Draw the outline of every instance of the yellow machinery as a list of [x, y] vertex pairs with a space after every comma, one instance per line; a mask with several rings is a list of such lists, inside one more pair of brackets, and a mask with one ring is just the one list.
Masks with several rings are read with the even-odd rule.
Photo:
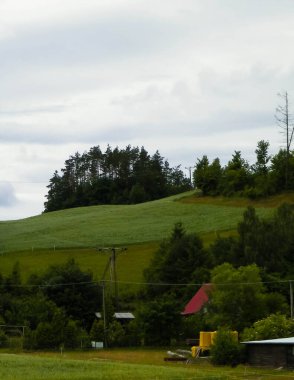
[[[194, 358], [198, 357], [205, 352], [209, 351], [212, 344], [213, 344], [214, 340], [217, 335], [217, 331], [209, 332], [201, 331], [199, 335], [199, 346], [193, 346], [191, 349], [192, 357]], [[232, 336], [238, 341], [238, 332], [236, 331], [231, 331]]]

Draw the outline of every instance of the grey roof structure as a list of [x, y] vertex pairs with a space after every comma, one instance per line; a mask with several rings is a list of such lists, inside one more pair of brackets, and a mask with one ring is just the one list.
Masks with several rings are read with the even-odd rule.
[[270, 345], [272, 344], [281, 345], [279, 344], [288, 345], [294, 345], [294, 337], [290, 337], [286, 338], [283, 338], [266, 340], [250, 341], [240, 342], [243, 344], [266, 344]]
[[116, 312], [115, 314], [114, 312], [114, 317], [117, 319], [133, 319], [135, 318], [133, 314], [129, 312]]
[[[113, 314], [114, 318], [119, 319], [135, 319], [135, 316], [130, 312], [117, 312]], [[95, 316], [99, 319], [102, 318], [102, 313], [99, 312], [95, 312]]]

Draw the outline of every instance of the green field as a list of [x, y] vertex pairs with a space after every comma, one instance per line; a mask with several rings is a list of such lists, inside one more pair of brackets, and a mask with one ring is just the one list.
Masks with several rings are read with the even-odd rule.
[[[21, 220], [4, 222], [0, 222], [0, 239], [2, 251], [8, 252], [41, 249], [82, 248], [101, 246], [126, 245], [158, 241], [169, 235], [171, 230], [176, 222], [182, 222], [187, 231], [201, 234], [210, 232], [234, 229], [241, 218], [246, 206], [244, 203], [240, 206], [217, 203], [212, 197], [210, 204], [206, 199], [202, 202], [193, 202], [192, 192], [146, 203], [134, 205], [106, 205], [77, 208], [48, 213]], [[258, 211], [260, 215], [267, 216], [272, 212], [270, 207], [260, 207]]]
[[13, 265], [18, 260], [24, 279], [32, 273], [44, 271], [49, 265], [62, 263], [71, 258], [75, 258], [83, 270], [90, 269], [99, 280], [108, 257], [97, 252], [96, 247], [126, 246], [128, 250], [118, 258], [118, 276], [121, 281], [141, 282], [142, 278], [142, 271], [147, 266], [159, 243], [162, 239], [169, 236], [175, 223], [182, 222], [185, 229], [189, 232], [196, 232], [203, 238], [206, 245], [213, 241], [218, 234], [224, 235], [233, 233], [242, 217], [244, 211], [249, 204], [256, 206], [258, 214], [263, 217], [269, 217], [275, 208], [284, 201], [293, 202], [294, 198], [293, 194], [284, 195], [257, 202], [251, 202], [246, 199], [236, 198], [201, 198], [194, 192], [188, 192], [183, 194], [155, 201], [134, 205], [107, 205], [77, 208], [48, 213], [20, 220], [0, 222], [0, 263], [1, 273], [6, 274], [10, 272]]
[[231, 380], [236, 379], [283, 380], [289, 380], [294, 378], [293, 373], [285, 371], [274, 371], [257, 369], [240, 366], [236, 368], [224, 367], [214, 367], [207, 363], [186, 364], [184, 363], [166, 363], [163, 361], [164, 355], [164, 351], [132, 350], [117, 350], [110, 353], [105, 352], [97, 353], [78, 353], [71, 355], [56, 355], [36, 354], [24, 355], [0, 354], [0, 378], [8, 380], [100, 380], [153, 380], [179, 380], [200, 379]]

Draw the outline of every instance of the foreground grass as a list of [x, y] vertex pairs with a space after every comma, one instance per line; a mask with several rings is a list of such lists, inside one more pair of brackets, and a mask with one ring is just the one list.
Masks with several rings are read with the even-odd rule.
[[[133, 380], [137, 379], [148, 380], [152, 379], [161, 380], [216, 379], [222, 380], [245, 379], [265, 379], [270, 380], [274, 379], [278, 380], [280, 379], [289, 380], [294, 378], [293, 373], [285, 371], [279, 372], [249, 368], [242, 366], [233, 369], [228, 367], [214, 367], [207, 363], [187, 364], [180, 363], [164, 364], [163, 360], [164, 352], [142, 350], [134, 351], [126, 350], [128, 357], [132, 357], [131, 361], [127, 359], [122, 350], [119, 350], [120, 356], [120, 361], [110, 352], [107, 358], [101, 357], [99, 353], [76, 353], [54, 357], [53, 353], [49, 358], [46, 354], [22, 355], [0, 354], [0, 378], [10, 380], [65, 380], [69, 379], [74, 380], [89, 380], [93, 379], [98, 380]], [[149, 356], [150, 360], [155, 360], [155, 364], [148, 364], [143, 357]], [[107, 357], [107, 350], [105, 356]]]

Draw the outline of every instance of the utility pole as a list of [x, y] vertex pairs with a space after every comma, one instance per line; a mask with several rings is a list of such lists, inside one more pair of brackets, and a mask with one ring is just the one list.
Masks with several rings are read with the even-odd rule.
[[103, 316], [103, 323], [104, 341], [105, 347], [107, 347], [107, 340], [106, 323], [106, 313], [105, 296], [105, 281], [102, 281], [102, 298]]
[[289, 283], [290, 287], [290, 316], [292, 320], [293, 318], [293, 293], [292, 282], [290, 279]]
[[119, 252], [122, 252], [127, 250], [127, 248], [123, 247], [106, 247], [96, 249], [100, 252], [104, 252], [109, 253], [110, 251], [110, 256], [102, 276], [102, 281], [105, 287], [105, 277], [108, 270], [109, 270], [110, 275], [110, 279], [111, 285], [114, 284], [115, 301], [117, 310], [117, 312], [119, 308], [118, 287], [117, 280], [116, 263], [116, 259]]
[[187, 169], [189, 172], [190, 183], [192, 187], [192, 168], [196, 167], [194, 166], [189, 166], [184, 168]]

